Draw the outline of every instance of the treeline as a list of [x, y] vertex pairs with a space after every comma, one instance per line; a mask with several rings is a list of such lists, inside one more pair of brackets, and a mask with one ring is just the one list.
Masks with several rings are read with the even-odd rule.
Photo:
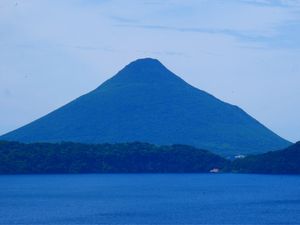
[[237, 159], [233, 161], [230, 165], [229, 171], [233, 172], [246, 173], [252, 173], [275, 174], [300, 174], [300, 142], [299, 142], [283, 150], [267, 152], [267, 153], [256, 155], [250, 155], [243, 159]]
[[300, 142], [297, 143], [284, 150], [268, 152], [263, 154], [248, 156], [242, 159], [237, 159], [230, 161], [208, 151], [184, 145], [158, 146], [145, 143], [101, 144], [94, 145], [75, 143], [61, 143], [57, 144], [43, 143], [26, 144], [15, 142], [10, 142], [0, 141], [0, 174], [39, 174], [62, 173], [205, 173], [216, 168], [221, 172], [246, 173], [283, 174], [300, 174]]
[[35, 174], [66, 173], [197, 173], [208, 172], [214, 168], [224, 169], [228, 164], [227, 160], [210, 152], [183, 145], [160, 146], [144, 143], [105, 144], [94, 145], [74, 143], [64, 143], [56, 144], [44, 143], [26, 144], [14, 142], [8, 142], [2, 141], [0, 144], [0, 174]]

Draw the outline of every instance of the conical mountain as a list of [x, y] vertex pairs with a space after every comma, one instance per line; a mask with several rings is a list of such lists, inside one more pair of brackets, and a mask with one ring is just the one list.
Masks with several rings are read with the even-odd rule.
[[147, 58], [137, 60], [129, 64], [113, 77], [105, 82], [95, 90], [81, 97], [45, 116], [27, 125], [5, 135], [0, 139], [27, 142], [56, 142], [67, 141], [89, 143], [109, 143], [138, 141], [159, 144], [186, 144], [213, 151], [223, 155], [243, 154], [256, 153], [283, 148], [291, 144], [265, 127], [238, 107], [224, 102], [203, 91], [193, 87], [174, 74], [161, 64], [158, 60]]

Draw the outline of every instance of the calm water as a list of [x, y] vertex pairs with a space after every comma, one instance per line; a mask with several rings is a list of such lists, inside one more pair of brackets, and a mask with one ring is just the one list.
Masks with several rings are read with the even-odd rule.
[[156, 175], [152, 174], [130, 175], [119, 175], [50, 175], [0, 176], [0, 224], [300, 224], [300, 176], [235, 175], [231, 174], [176, 174]]

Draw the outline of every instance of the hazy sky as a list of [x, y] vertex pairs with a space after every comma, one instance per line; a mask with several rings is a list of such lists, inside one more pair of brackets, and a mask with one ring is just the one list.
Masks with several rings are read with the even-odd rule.
[[153, 57], [158, 59], [170, 69], [194, 86], [206, 91], [225, 101], [239, 106], [282, 137], [292, 141], [300, 140], [300, 1], [294, 0], [135, 0], [0, 0], [0, 135], [38, 118], [95, 88], [135, 58]]

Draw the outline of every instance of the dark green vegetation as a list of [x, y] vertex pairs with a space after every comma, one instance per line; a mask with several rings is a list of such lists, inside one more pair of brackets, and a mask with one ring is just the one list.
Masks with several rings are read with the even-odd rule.
[[243, 159], [237, 159], [231, 163], [231, 167], [229, 171], [235, 172], [246, 173], [254, 173], [277, 174], [300, 174], [300, 142], [299, 142], [283, 150], [273, 151], [258, 155], [252, 155], [247, 157]]
[[208, 172], [212, 169], [217, 168], [222, 172], [249, 173], [282, 174], [300, 174], [300, 142], [283, 150], [275, 151], [257, 155], [250, 155], [243, 159], [238, 159], [230, 161], [207, 151], [184, 145], [160, 146], [144, 143], [102, 144], [89, 144], [69, 143], [67, 142], [58, 144], [44, 143], [26, 144], [15, 142], [8, 142], [2, 141], [0, 144], [0, 174], [59, 173], [195, 173]]
[[51, 144], [45, 143], [27, 144], [23, 144], [15, 142], [0, 142], [0, 174], [19, 174], [60, 173], [185, 173], [196, 173], [207, 172], [214, 168], [223, 168], [227, 161], [221, 157], [204, 150], [200, 150], [192, 147], [180, 145], [164, 146], [158, 146], [142, 143], [114, 144], [108, 144], [92, 145], [71, 143]]
[[63, 141], [95, 144], [104, 143], [122, 143], [139, 141], [161, 145], [181, 144], [194, 146], [201, 149], [207, 149], [223, 156], [230, 156], [238, 154], [254, 154], [287, 147], [290, 143], [275, 134], [238, 107], [221, 101], [213, 96], [188, 84], [165, 67], [159, 61], [152, 59], [141, 59], [130, 64], [95, 90], [77, 99], [40, 119], [1, 137], [2, 140], [17, 141], [28, 143], [37, 142], [59, 142]]

